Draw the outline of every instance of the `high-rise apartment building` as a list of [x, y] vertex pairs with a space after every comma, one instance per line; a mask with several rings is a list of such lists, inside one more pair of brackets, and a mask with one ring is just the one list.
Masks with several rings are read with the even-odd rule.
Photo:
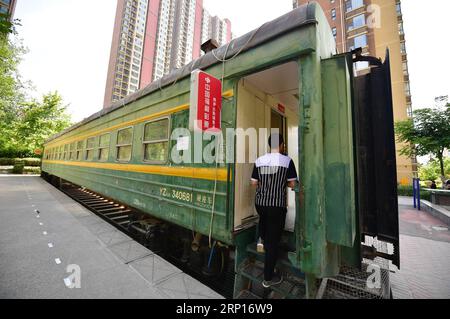
[[231, 24], [229, 20], [222, 20], [217, 17], [212, 17], [203, 8], [203, 0], [118, 0], [104, 102], [104, 108], [108, 108], [113, 103], [159, 79], [174, 69], [182, 67], [201, 55], [201, 44], [213, 37], [221, 46], [231, 40]]
[[9, 16], [9, 20], [10, 18], [12, 20], [13, 17], [16, 4], [16, 0], [0, 0], [0, 14], [5, 14]]
[[[402, 121], [412, 116], [412, 107], [405, 37], [400, 0], [316, 0], [322, 7], [327, 17], [337, 44], [338, 53], [348, 52], [356, 48], [362, 48], [363, 54], [383, 58], [387, 47], [390, 51], [394, 116], [395, 121]], [[399, 183], [410, 184], [417, 171], [417, 165], [416, 160], [397, 154], [397, 170]], [[363, 73], [368, 67], [367, 62], [357, 62], [357, 71]], [[308, 3], [308, 0], [293, 0], [294, 7]], [[397, 145], [398, 150], [404, 145]]]

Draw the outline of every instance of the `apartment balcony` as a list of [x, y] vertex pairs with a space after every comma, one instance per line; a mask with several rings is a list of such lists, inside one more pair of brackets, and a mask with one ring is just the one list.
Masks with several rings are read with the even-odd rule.
[[347, 30], [347, 37], [349, 38], [354, 37], [358, 35], [363, 34], [368, 32], [368, 27], [369, 26], [365, 25], [360, 27], [349, 29], [351, 30]]
[[366, 12], [366, 6], [364, 5], [358, 8], [353, 9], [353, 8], [349, 10], [345, 13], [346, 19], [353, 17]]
[[408, 94], [410, 95], [406, 95], [406, 100], [407, 104], [413, 103], [412, 102], [412, 97], [410, 93]]

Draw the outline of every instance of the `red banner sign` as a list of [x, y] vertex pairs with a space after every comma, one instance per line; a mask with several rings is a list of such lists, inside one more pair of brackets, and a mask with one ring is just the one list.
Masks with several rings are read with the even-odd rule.
[[197, 131], [217, 131], [221, 130], [222, 91], [222, 84], [220, 80], [202, 71], [198, 70], [192, 73], [191, 78], [191, 94], [190, 117], [190, 129]]
[[286, 110], [285, 106], [281, 104], [278, 104], [278, 111], [284, 114], [285, 114]]

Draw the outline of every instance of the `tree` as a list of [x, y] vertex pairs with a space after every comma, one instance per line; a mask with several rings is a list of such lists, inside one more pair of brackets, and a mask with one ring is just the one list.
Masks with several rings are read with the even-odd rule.
[[399, 142], [409, 144], [400, 150], [401, 154], [408, 156], [422, 156], [431, 155], [435, 157], [439, 162], [441, 179], [444, 181], [445, 177], [444, 160], [444, 150], [450, 148], [450, 104], [443, 108], [431, 109], [422, 109], [414, 111], [414, 119], [411, 119], [396, 123], [396, 132]]
[[36, 150], [41, 150], [46, 139], [70, 126], [70, 117], [66, 112], [67, 106], [63, 105], [62, 97], [56, 92], [43, 95], [42, 101], [34, 100], [25, 103], [18, 108], [16, 119], [12, 124], [7, 147], [27, 151], [30, 155]]
[[[432, 160], [426, 165], [421, 166], [419, 169], [419, 176], [422, 181], [435, 181], [440, 178], [441, 174], [439, 161], [435, 160]], [[450, 158], [446, 158], [445, 160], [444, 158], [444, 163], [445, 179], [450, 178]]]
[[63, 104], [61, 96], [56, 92], [44, 95], [41, 101], [29, 98], [29, 94], [32, 90], [31, 84], [22, 81], [18, 70], [18, 66], [22, 59], [23, 54], [26, 52], [20, 41], [16, 40], [16, 37], [0, 35], [0, 157], [28, 157], [35, 156], [34, 151], [42, 148], [44, 141], [52, 135], [64, 129], [70, 125], [70, 118], [66, 112], [66, 106]]
[[0, 37], [6, 37], [10, 34], [12, 34], [16, 33], [16, 26], [20, 26], [20, 20], [18, 19], [14, 19], [16, 20], [12, 21], [9, 15], [5, 13], [0, 13]]

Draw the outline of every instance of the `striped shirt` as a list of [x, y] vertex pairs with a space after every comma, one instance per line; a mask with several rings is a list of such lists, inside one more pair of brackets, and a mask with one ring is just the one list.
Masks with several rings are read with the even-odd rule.
[[293, 181], [297, 181], [298, 177], [294, 163], [292, 159], [279, 153], [270, 153], [258, 159], [255, 164], [252, 175], [252, 181], [259, 182], [256, 194], [256, 206], [277, 207], [287, 208], [287, 183]]

